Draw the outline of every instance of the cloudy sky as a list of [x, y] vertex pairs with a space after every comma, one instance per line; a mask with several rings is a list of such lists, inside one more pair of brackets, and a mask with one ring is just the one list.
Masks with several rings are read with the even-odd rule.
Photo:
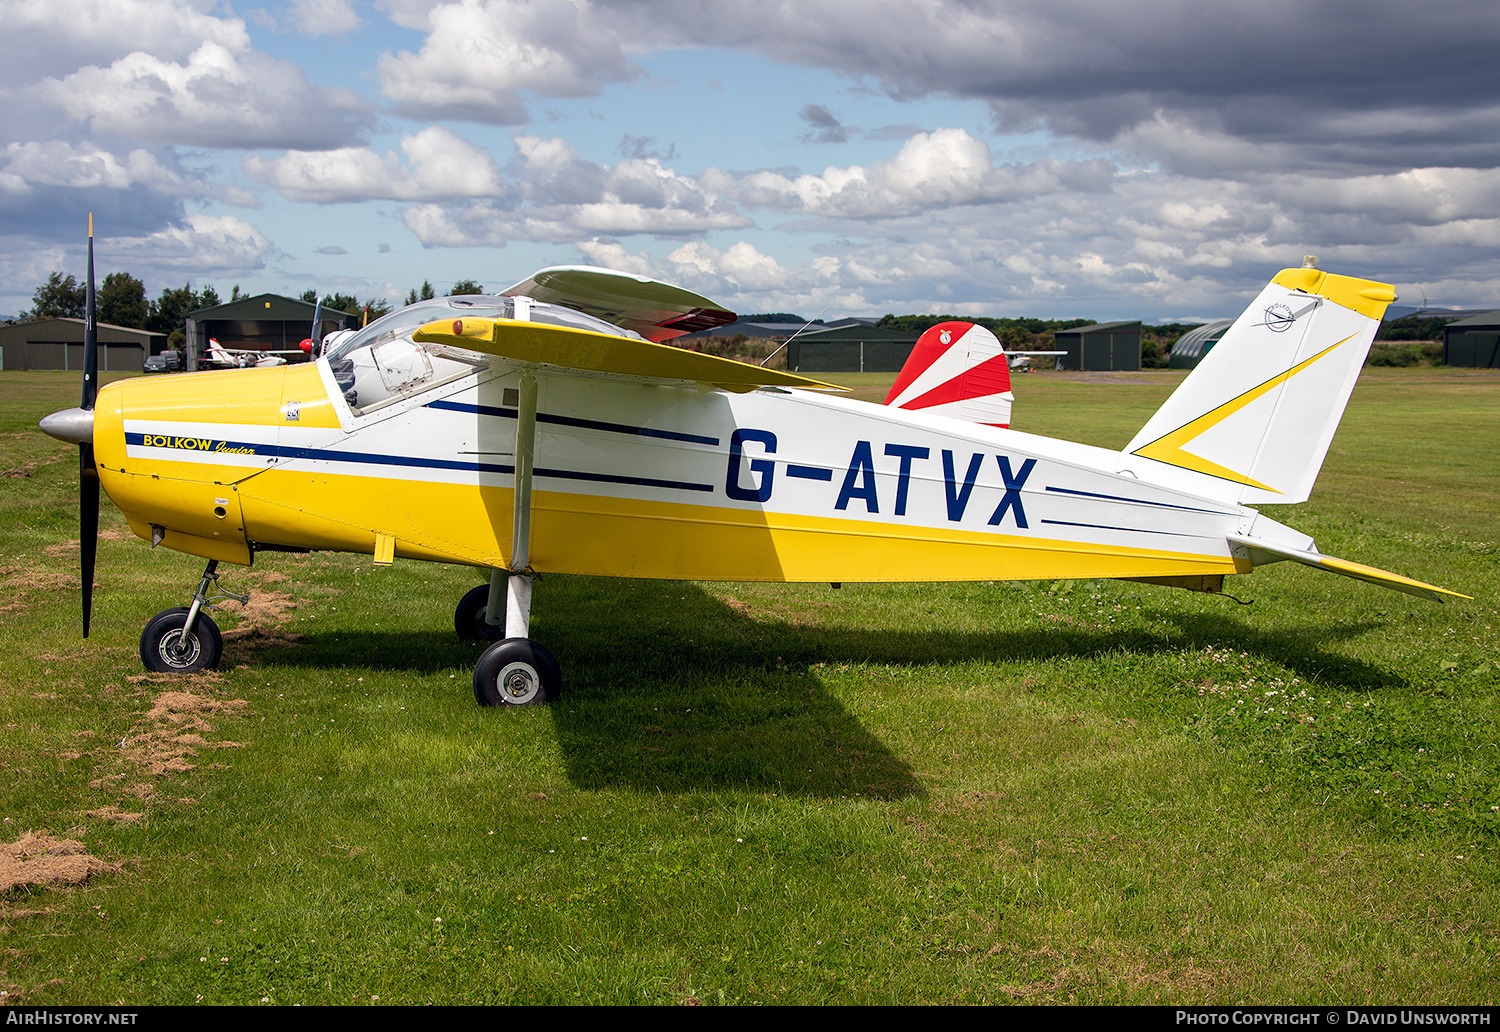
[[1149, 0], [268, 0], [263, 5], [185, 0], [0, 0], [0, 313], [17, 313], [52, 269], [81, 275], [86, 212], [96, 212], [98, 266], [140, 276], [152, 296], [181, 282], [297, 294], [309, 288], [399, 299], [426, 278], [441, 291], [461, 277], [497, 290], [548, 264], [589, 263], [654, 275], [697, 289], [741, 312], [781, 310], [828, 316], [916, 312], [1169, 320], [1234, 315], [1273, 272], [1317, 253], [1323, 268], [1393, 282], [1405, 300], [1459, 306], [1500, 306], [1500, 16], [1491, 0]]

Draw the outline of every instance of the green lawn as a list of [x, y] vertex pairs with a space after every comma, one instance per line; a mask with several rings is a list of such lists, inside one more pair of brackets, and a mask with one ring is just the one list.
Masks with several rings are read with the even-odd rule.
[[[220, 611], [228, 639], [222, 673], [175, 679], [142, 675], [136, 638], [153, 612], [185, 603], [202, 563], [137, 541], [106, 504], [92, 638], [77, 637], [76, 456], [33, 429], [40, 414], [78, 402], [72, 375], [0, 372], [0, 768], [0, 843], [74, 841], [83, 853], [0, 857], [0, 876], [44, 860], [63, 873], [96, 862], [87, 881], [0, 892], [0, 1002], [29, 1004], [652, 1003], [1495, 1003], [1500, 947], [1500, 679], [1494, 601], [1500, 591], [1500, 375], [1460, 369], [1366, 369], [1311, 502], [1271, 514], [1317, 537], [1321, 549], [1477, 596], [1445, 607], [1285, 563], [1227, 583], [1232, 599], [1124, 583], [792, 586], [639, 582], [550, 577], [538, 583], [532, 633], [562, 658], [568, 695], [552, 708], [513, 712], [476, 708], [469, 676], [480, 649], [453, 640], [452, 605], [479, 579], [473, 571], [344, 555], [264, 556], [224, 580], [257, 593], [250, 612]], [[1181, 378], [1164, 372], [1112, 377], [1040, 373], [1016, 378], [1016, 428], [1120, 448]], [[891, 377], [848, 377], [861, 396], [882, 398]]]

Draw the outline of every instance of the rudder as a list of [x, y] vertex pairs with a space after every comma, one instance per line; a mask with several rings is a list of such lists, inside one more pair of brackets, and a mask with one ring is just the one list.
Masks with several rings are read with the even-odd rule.
[[953, 321], [934, 325], [920, 336], [883, 404], [909, 410], [921, 410], [971, 422], [1002, 427], [1009, 427], [1013, 397], [1008, 359], [998, 339], [990, 330], [972, 323]]
[[1280, 272], [1123, 451], [1207, 475], [1220, 486], [1213, 496], [1239, 504], [1300, 502], [1307, 500], [1387, 305], [1396, 298], [1391, 285], [1326, 273], [1312, 266]]

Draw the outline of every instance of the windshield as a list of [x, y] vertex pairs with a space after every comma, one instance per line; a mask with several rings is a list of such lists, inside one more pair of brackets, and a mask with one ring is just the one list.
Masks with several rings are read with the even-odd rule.
[[639, 335], [572, 309], [523, 299], [491, 295], [460, 295], [422, 301], [383, 316], [333, 348], [326, 358], [349, 407], [358, 415], [485, 368], [489, 361], [480, 353], [458, 348], [412, 342], [411, 335], [426, 324], [459, 316], [467, 317], [524, 320], [640, 340]]
[[[414, 331], [431, 322], [452, 318], [455, 314], [483, 318], [516, 319], [515, 299], [496, 295], [460, 295], [422, 301], [385, 315], [361, 330], [329, 353], [330, 359], [341, 358], [360, 348], [368, 347], [378, 341], [395, 337], [409, 337]], [[637, 334], [574, 310], [550, 304], [530, 302], [528, 306], [530, 321], [634, 339], [643, 339]]]

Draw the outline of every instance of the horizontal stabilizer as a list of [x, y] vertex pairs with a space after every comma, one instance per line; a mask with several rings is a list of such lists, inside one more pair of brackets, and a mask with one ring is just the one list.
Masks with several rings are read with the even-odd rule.
[[1252, 565], [1262, 565], [1282, 558], [1437, 602], [1443, 602], [1447, 598], [1472, 598], [1463, 594], [1358, 563], [1271, 543], [1261, 538], [1232, 535], [1229, 539], [1232, 544], [1249, 548]]
[[567, 369], [612, 374], [643, 379], [699, 382], [741, 394], [762, 386], [797, 387], [840, 391], [844, 388], [779, 370], [769, 369], [646, 341], [533, 322], [502, 319], [466, 318], [434, 321], [412, 335], [414, 342], [438, 344], [483, 353], [524, 363], [549, 365]]
[[504, 290], [502, 296], [520, 296], [573, 309], [637, 333], [649, 341], [657, 342], [731, 323], [737, 317], [711, 300], [686, 289], [644, 277], [591, 266], [557, 266], [538, 271], [527, 279]]

